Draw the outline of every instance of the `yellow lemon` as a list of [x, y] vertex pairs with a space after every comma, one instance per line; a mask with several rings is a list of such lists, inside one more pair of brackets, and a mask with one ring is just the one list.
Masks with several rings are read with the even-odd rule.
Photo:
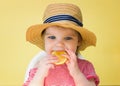
[[58, 57], [58, 61], [53, 64], [58, 65], [64, 64], [67, 60], [67, 58], [61, 55], [66, 54], [68, 54], [64, 51], [53, 51], [52, 54], [53, 55], [57, 57]]

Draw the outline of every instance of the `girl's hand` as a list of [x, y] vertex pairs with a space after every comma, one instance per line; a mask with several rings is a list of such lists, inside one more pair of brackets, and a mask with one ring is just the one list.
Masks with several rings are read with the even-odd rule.
[[71, 51], [73, 50], [67, 49], [66, 48], [66, 53], [67, 51], [68, 55], [64, 55], [68, 58], [68, 62], [67, 60], [66, 64], [71, 75], [74, 76], [74, 74], [80, 72], [80, 70], [78, 66], [77, 60], [77, 56], [76, 56], [75, 52]]
[[51, 55], [46, 55], [48, 56], [44, 57], [41, 59], [40, 60], [36, 65], [36, 66], [38, 69], [35, 76], [37, 78], [42, 77], [40, 78], [44, 78], [48, 75], [49, 69], [54, 68], [54, 64], [52, 63], [57, 62], [57, 59]]

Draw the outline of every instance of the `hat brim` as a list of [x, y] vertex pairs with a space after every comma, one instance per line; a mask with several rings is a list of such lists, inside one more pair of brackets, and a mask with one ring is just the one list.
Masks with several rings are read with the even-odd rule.
[[34, 25], [28, 28], [27, 32], [26, 33], [26, 40], [35, 45], [39, 47], [39, 48], [44, 50], [44, 41], [41, 35], [42, 35], [42, 32], [47, 28], [51, 26], [58, 26], [66, 28], [70, 28], [75, 30], [79, 32], [81, 34], [82, 38], [82, 42], [79, 48], [80, 51], [85, 49], [86, 47], [91, 46], [95, 46], [96, 44], [96, 37], [94, 33], [84, 28], [71, 23], [61, 23], [58, 22], [54, 23], [50, 23], [40, 24]]

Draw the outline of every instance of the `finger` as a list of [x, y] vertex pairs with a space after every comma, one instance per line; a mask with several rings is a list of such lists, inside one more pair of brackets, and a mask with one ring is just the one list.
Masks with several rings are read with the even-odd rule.
[[62, 56], [68, 59], [69, 61], [71, 59], [69, 55], [63, 54]]
[[54, 64], [52, 63], [59, 61], [55, 58], [49, 57], [50, 58], [47, 57], [42, 59], [38, 62], [37, 61], [37, 65], [43, 65]]
[[48, 58], [51, 59], [56, 59], [59, 58], [53, 55], [48, 55]]
[[47, 63], [48, 64], [53, 64], [59, 61], [55, 59], [50, 59], [52, 60], [48, 60]]
[[70, 55], [70, 52], [68, 48], [65, 49], [68, 55]]
[[55, 65], [53, 64], [47, 64], [48, 68], [50, 68], [54, 69], [55, 67]]
[[67, 56], [68, 59], [71, 60], [72, 56], [71, 57], [72, 53], [69, 49], [65, 48], [67, 49], [65, 49], [68, 55]]
[[66, 50], [68, 54], [68, 55], [73, 56], [75, 56], [75, 53], [70, 49], [66, 49]]
[[75, 57], [75, 53], [70, 49], [66, 49], [67, 52], [69, 56], [73, 57], [74, 55]]

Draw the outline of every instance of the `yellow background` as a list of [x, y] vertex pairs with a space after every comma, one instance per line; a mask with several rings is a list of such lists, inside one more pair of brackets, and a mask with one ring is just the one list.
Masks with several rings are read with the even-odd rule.
[[23, 82], [25, 71], [28, 64], [32, 57], [40, 51], [40, 49], [27, 42], [26, 43], [25, 37], [26, 31], [29, 26], [35, 24], [41, 23], [43, 12], [45, 8], [49, 3], [56, 2], [64, 2], [73, 3], [77, 5], [81, 8], [83, 15], [84, 22], [84, 26], [95, 33], [97, 37], [97, 46], [95, 47], [90, 47], [85, 50], [82, 54], [84, 56], [94, 64], [96, 71], [99, 76], [101, 81], [100, 85], [120, 85], [120, 0], [1, 0], [0, 5], [0, 86], [21, 86]]

